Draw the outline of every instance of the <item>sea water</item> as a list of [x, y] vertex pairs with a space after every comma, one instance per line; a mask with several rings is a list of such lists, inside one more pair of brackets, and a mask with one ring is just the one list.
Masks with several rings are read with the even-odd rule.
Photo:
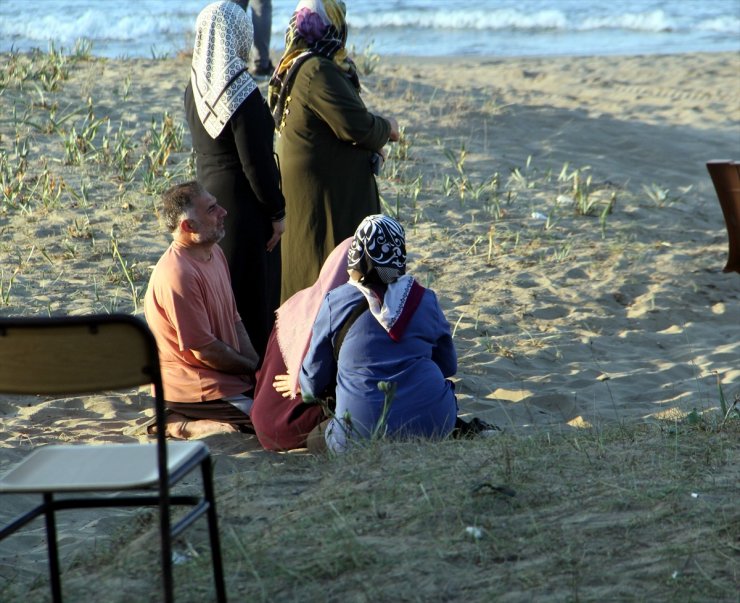
[[[347, 0], [350, 43], [356, 51], [370, 51], [380, 55], [433, 56], [467, 55], [476, 56], [510, 56], [656, 54], [704, 51], [740, 51], [740, 0]], [[46, 51], [52, 41], [56, 47], [71, 49], [79, 38], [90, 40], [94, 55], [112, 57], [164, 57], [192, 47], [194, 25], [197, 13], [209, 2], [202, 0], [0, 0], [0, 51], [24, 51], [36, 47]], [[284, 32], [297, 0], [273, 0], [273, 26], [271, 47], [278, 53], [283, 47]]]

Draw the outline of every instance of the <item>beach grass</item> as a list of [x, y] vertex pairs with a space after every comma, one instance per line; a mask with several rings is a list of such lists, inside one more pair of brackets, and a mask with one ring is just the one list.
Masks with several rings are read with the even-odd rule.
[[[219, 476], [217, 491], [228, 591], [232, 600], [271, 601], [737, 601], [737, 541], [740, 513], [735, 502], [738, 477], [737, 455], [740, 448], [740, 419], [732, 419], [718, 429], [718, 416], [698, 423], [677, 421], [651, 425], [607, 425], [588, 429], [522, 430], [477, 440], [395, 443], [378, 441], [340, 457], [317, 458], [301, 454], [258, 459], [247, 469]], [[80, 551], [65, 569], [65, 591], [71, 600], [93, 600], [104, 592], [107, 600], [157, 601], [157, 528], [151, 514], [143, 513], [134, 521], [126, 521], [106, 545]], [[207, 601], [213, 597], [206, 529], [202, 526], [176, 544], [177, 601]], [[33, 580], [5, 575], [4, 600], [45, 600], [44, 564], [39, 563]]]
[[[737, 507], [740, 376], [740, 279], [720, 272], [726, 249], [725, 226], [702, 162], [738, 152], [737, 92], [731, 87], [740, 59], [734, 54], [649, 57], [426, 61], [380, 58], [367, 49], [362, 63], [365, 100], [373, 110], [400, 117], [403, 139], [392, 147], [378, 182], [385, 211], [400, 218], [407, 231], [410, 273], [437, 293], [450, 323], [460, 362], [455, 384], [462, 415], [477, 415], [505, 429], [495, 438], [429, 443], [374, 442], [339, 458], [260, 452], [247, 436], [208, 438], [216, 463], [219, 515], [231, 600], [286, 601], [737, 601], [739, 518]], [[194, 163], [182, 109], [182, 92], [190, 70], [187, 58], [120, 60], [95, 59], [83, 44], [69, 54], [56, 49], [2, 55], [0, 78], [0, 311], [5, 316], [125, 312], [139, 314], [150, 271], [169, 242], [158, 218], [158, 194], [171, 184], [194, 177]], [[64, 585], [69, 600], [159, 601], [155, 524], [151, 512], [111, 515], [62, 520]], [[119, 398], [0, 400], [0, 471], [22, 457], [31, 447], [55, 441], [90, 442], [131, 441], [128, 431], [147, 415], [146, 391]], [[39, 530], [0, 547], [0, 600], [47, 600], [46, 572]], [[205, 601], [212, 596], [205, 529], [200, 528], [177, 545], [178, 601]], [[0, 518], [21, 506], [22, 501], [0, 508]]]

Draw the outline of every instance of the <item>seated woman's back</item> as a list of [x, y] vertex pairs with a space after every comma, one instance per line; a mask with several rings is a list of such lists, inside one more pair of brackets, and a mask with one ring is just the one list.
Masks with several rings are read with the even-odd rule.
[[[301, 384], [304, 395], [320, 396], [336, 375], [336, 402], [335, 417], [326, 430], [328, 447], [337, 450], [345, 448], [348, 438], [367, 438], [376, 431], [390, 436], [440, 437], [447, 435], [454, 426], [457, 407], [452, 385], [448, 378], [456, 372], [456, 355], [448, 324], [433, 292], [422, 287], [409, 276], [395, 276], [390, 284], [378, 283], [365, 287], [358, 281], [340, 286], [327, 295], [316, 319], [310, 347], [302, 367]], [[370, 308], [360, 314], [346, 331], [336, 360], [337, 337], [350, 316], [360, 304]], [[385, 393], [377, 386], [382, 382], [394, 383], [395, 389], [383, 424], [379, 424], [384, 411]], [[372, 216], [363, 221], [380, 218], [383, 223], [391, 218]]]

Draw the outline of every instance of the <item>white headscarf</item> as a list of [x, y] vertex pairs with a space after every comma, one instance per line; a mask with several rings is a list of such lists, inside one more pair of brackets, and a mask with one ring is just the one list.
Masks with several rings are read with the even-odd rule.
[[208, 134], [215, 139], [241, 104], [258, 86], [247, 71], [247, 62], [253, 39], [253, 25], [243, 8], [230, 1], [219, 1], [206, 6], [199, 15], [196, 22], [196, 32], [191, 71], [191, 83], [198, 115]]

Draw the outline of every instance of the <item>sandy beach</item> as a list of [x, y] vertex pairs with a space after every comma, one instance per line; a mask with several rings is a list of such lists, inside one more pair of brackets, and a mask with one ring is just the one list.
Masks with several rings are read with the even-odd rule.
[[[461, 413], [478, 416], [515, 433], [552, 426], [582, 428], [622, 422], [669, 421], [719, 408], [719, 385], [727, 401], [740, 394], [740, 274], [722, 272], [727, 252], [727, 230], [704, 163], [715, 158], [740, 160], [740, 55], [727, 54], [521, 59], [361, 59], [365, 104], [382, 114], [396, 115], [406, 135], [392, 150], [379, 181], [385, 206], [406, 225], [411, 274], [436, 291], [453, 330], [460, 363], [456, 383]], [[189, 71], [188, 57], [163, 60], [67, 60], [68, 74], [52, 89], [39, 78], [22, 80], [27, 58], [3, 56], [0, 72], [0, 152], [5, 196], [0, 204], [0, 313], [6, 316], [123, 311], [139, 314], [149, 272], [169, 241], [156, 215], [157, 193], [170, 183], [191, 177], [190, 141], [183, 115], [182, 94]], [[147, 391], [134, 391], [122, 396], [39, 400], [3, 397], [0, 401], [0, 471], [4, 471], [35, 446], [57, 441], [100, 442], [146, 439], [139, 429], [149, 415]], [[260, 451], [255, 439], [240, 434], [208, 438], [219, 475], [243, 471], [280, 457]], [[44, 527], [0, 547], [0, 577], [36, 575], [45, 571], [37, 537]], [[71, 524], [61, 546], [64, 555], [82, 539], [105, 543], [113, 522]], [[0, 509], [0, 520], [24, 504], [21, 499]]]

